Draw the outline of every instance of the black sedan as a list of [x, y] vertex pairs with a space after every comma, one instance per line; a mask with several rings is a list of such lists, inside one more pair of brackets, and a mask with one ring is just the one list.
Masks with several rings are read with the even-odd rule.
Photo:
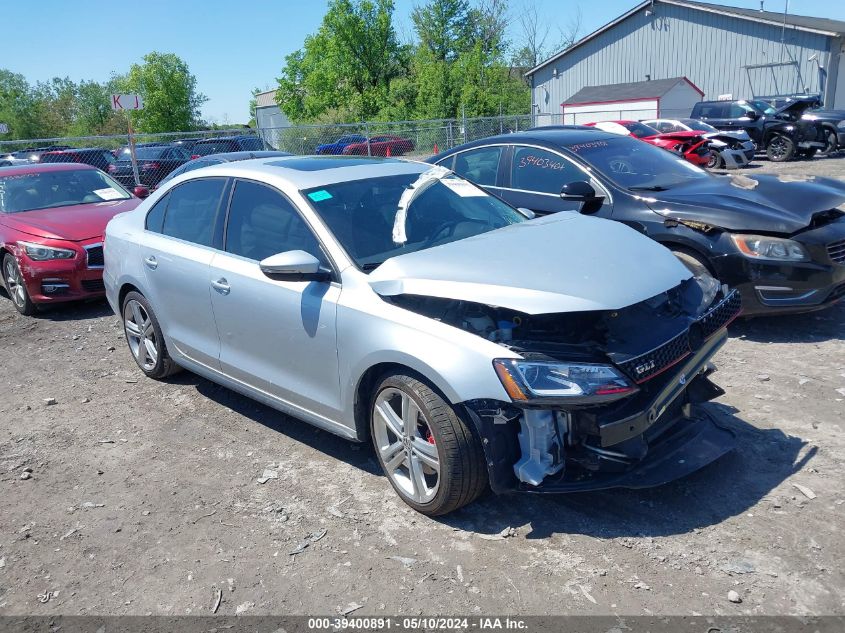
[[681, 157], [638, 140], [579, 126], [560, 126], [488, 138], [463, 145], [428, 159], [431, 163], [445, 166], [512, 204], [540, 215], [562, 211], [577, 211], [622, 222], [667, 246], [697, 275], [710, 275], [741, 290], [745, 315], [809, 311], [826, 307], [845, 297], [845, 182], [826, 178], [765, 175], [716, 176], [686, 162]]
[[241, 151], [212, 154], [193, 159], [179, 167], [173, 171], [161, 181], [160, 185], [184, 173], [205, 167], [218, 164], [258, 158], [281, 157], [292, 155], [287, 152], [271, 150], [262, 150], [260, 151]]
[[[137, 146], [135, 151], [139, 178], [141, 184], [150, 188], [154, 188], [171, 172], [190, 160], [190, 155], [181, 148], [168, 145], [154, 145], [150, 146]], [[131, 159], [128, 153], [120, 152], [118, 156], [116, 162], [108, 166], [108, 173], [122, 184], [131, 188], [134, 184], [134, 177]]]

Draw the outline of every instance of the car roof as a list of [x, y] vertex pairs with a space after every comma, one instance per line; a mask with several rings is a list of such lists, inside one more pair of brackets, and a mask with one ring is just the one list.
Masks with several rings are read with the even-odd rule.
[[604, 139], [619, 138], [619, 135], [607, 132], [594, 127], [580, 126], [548, 126], [529, 129], [525, 131], [499, 135], [473, 141], [442, 153], [447, 154], [479, 146], [494, 144], [508, 144], [532, 142], [554, 145], [567, 145], [587, 142]]
[[82, 152], [110, 152], [110, 150], [103, 148], [91, 147], [89, 148], [71, 148], [67, 149], [50, 151], [44, 154], [66, 154]]
[[186, 173], [174, 180], [180, 182], [213, 175], [254, 179], [298, 190], [375, 177], [420, 173], [432, 168], [430, 164], [405, 159], [358, 156], [292, 156], [259, 158], [241, 161], [221, 163]]
[[36, 163], [14, 166], [0, 167], [0, 176], [10, 176], [31, 174], [49, 172], [81, 170], [98, 170], [94, 167], [89, 165], [77, 163], [48, 163], [44, 164]]
[[254, 139], [258, 139], [260, 140], [258, 136], [244, 134], [246, 135], [225, 136], [210, 138], [202, 139], [197, 141], [197, 144], [204, 143], [212, 143], [222, 141], [231, 140]]
[[202, 156], [193, 160], [203, 160], [211, 158], [226, 161], [237, 161], [246, 160], [252, 158], [266, 158], [291, 156], [292, 154], [288, 152], [269, 150], [244, 150], [246, 151], [225, 152], [210, 154]]

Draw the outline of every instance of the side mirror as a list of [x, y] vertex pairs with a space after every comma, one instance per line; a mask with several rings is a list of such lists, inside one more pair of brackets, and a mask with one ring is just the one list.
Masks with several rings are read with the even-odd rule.
[[150, 195], [149, 189], [145, 186], [136, 186], [133, 190], [133, 194], [137, 197], [143, 199]]
[[323, 268], [317, 258], [310, 254], [300, 250], [294, 250], [273, 255], [263, 260], [259, 264], [261, 271], [269, 278], [280, 281], [328, 281], [331, 277], [331, 273]]
[[745, 116], [750, 119], [752, 120], [756, 120], [760, 118], [760, 114], [756, 111], [750, 110], [751, 111], [746, 111]]
[[529, 219], [533, 219], [536, 217], [536, 213], [530, 209], [522, 207], [517, 208], [517, 210], [522, 214]]
[[592, 185], [585, 181], [574, 181], [563, 186], [560, 195], [563, 200], [583, 203], [578, 211], [583, 214], [591, 214], [597, 212], [602, 206], [604, 201], [604, 197], [598, 195]]

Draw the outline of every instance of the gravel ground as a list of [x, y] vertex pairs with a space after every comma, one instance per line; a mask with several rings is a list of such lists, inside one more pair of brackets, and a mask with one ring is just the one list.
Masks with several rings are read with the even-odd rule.
[[[371, 450], [314, 429], [186, 372], [162, 383], [144, 379], [129, 356], [118, 322], [102, 301], [43, 313], [39, 318], [21, 318], [6, 299], [0, 300], [0, 504], [0, 614], [210, 614], [220, 596], [219, 614], [432, 614], [840, 614], [845, 612], [843, 517], [845, 510], [845, 305], [815, 314], [738, 322], [717, 360], [716, 381], [728, 391], [710, 409], [739, 435], [739, 449], [688, 478], [655, 490], [588, 493], [554, 497], [490, 496], [446, 518], [431, 520], [404, 507], [380, 473]], [[845, 159], [817, 159], [782, 165], [762, 164], [743, 173], [772, 171], [845, 177]], [[257, 480], [267, 468], [279, 474], [262, 485]], [[742, 603], [728, 600], [734, 590]]]

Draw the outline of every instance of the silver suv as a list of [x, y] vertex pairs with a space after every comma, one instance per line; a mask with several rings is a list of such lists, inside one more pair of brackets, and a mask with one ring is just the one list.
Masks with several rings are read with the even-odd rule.
[[473, 501], [489, 486], [495, 491], [559, 492], [620, 486], [655, 486], [695, 470], [733, 448], [733, 436], [696, 405], [722, 392], [706, 378], [713, 368], [708, 362], [727, 336], [725, 326], [739, 311], [738, 297], [713, 281], [695, 280], [668, 250], [622, 224], [575, 214], [556, 214], [536, 221], [441, 167], [401, 160], [348, 157], [290, 157], [259, 159], [210, 167], [171, 180], [133, 211], [114, 218], [106, 229], [104, 278], [110, 305], [123, 320], [128, 347], [146, 376], [160, 380], [182, 367], [352, 441], [370, 440], [391, 484], [407, 504], [428, 515], [444, 514]]

